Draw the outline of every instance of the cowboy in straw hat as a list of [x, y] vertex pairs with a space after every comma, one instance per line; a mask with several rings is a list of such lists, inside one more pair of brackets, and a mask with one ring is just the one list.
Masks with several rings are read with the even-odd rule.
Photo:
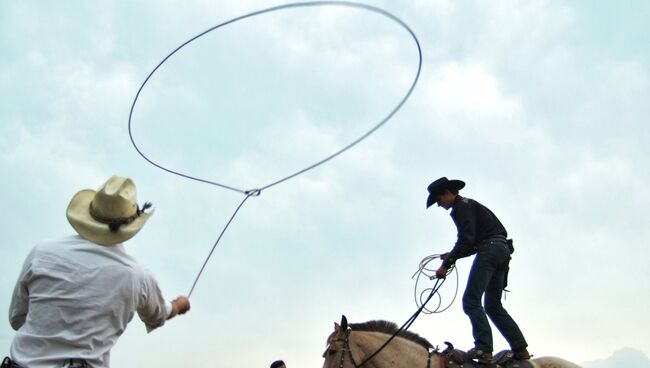
[[[462, 302], [464, 310], [471, 322], [476, 346], [468, 351], [469, 358], [476, 359], [481, 363], [490, 363], [492, 358], [493, 344], [491, 331], [487, 316], [489, 317], [508, 342], [517, 360], [525, 360], [530, 358], [527, 348], [527, 343], [520, 329], [501, 304], [502, 291], [507, 281], [507, 272], [512, 251], [511, 241], [507, 240], [507, 231], [491, 210], [474, 200], [460, 196], [458, 191], [466, 186], [462, 180], [452, 180], [442, 177], [431, 183], [428, 187], [427, 209], [435, 203], [446, 210], [451, 209], [451, 216], [458, 230], [457, 242], [450, 252], [442, 255], [443, 263], [436, 272], [437, 278], [445, 278], [450, 267], [460, 258], [476, 254], [468, 279]], [[481, 299], [484, 294], [485, 309], [481, 303]]]
[[12, 297], [9, 313], [10, 324], [17, 332], [11, 347], [10, 358], [6, 358], [2, 366], [39, 368], [64, 367], [108, 367], [111, 349], [136, 312], [144, 323], [148, 332], [163, 325], [165, 321], [188, 311], [190, 307], [188, 297], [181, 296], [170, 302], [165, 301], [154, 276], [126, 252], [122, 243], [139, 232], [153, 213], [145, 211], [152, 205], [147, 202], [141, 209], [137, 203], [135, 185], [131, 179], [113, 176], [96, 191], [87, 189], [75, 193], [66, 211], [68, 221], [79, 235], [44, 241], [36, 245], [27, 257], [20, 274]]

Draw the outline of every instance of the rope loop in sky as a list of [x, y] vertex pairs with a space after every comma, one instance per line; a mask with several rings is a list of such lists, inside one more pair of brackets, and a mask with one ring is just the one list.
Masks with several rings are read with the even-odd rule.
[[[245, 196], [223, 228], [204, 261], [201, 268], [196, 277], [187, 296], [190, 297], [209, 260], [228, 227], [248, 198], [259, 196], [262, 191], [279, 184], [315, 168], [331, 160], [359, 143], [390, 120], [404, 104], [410, 96], [418, 81], [422, 65], [422, 54], [419, 42], [416, 36], [409, 26], [396, 16], [380, 8], [360, 3], [341, 1], [314, 1], [312, 2], [304, 2], [290, 3], [252, 12], [229, 20], [212, 27], [184, 42], [165, 57], [148, 75], [139, 88], [131, 106], [128, 121], [128, 130], [131, 143], [138, 153], [149, 163], [169, 173], [189, 179], [216, 186], [221, 188], [238, 192]], [[192, 42], [205, 35], [220, 28], [238, 21], [259, 15], [292, 8], [317, 7], [322, 6], [337, 6], [361, 9], [381, 15], [397, 23], [409, 33], [417, 47], [418, 55], [418, 66], [412, 82], [409, 88], [398, 104], [381, 120], [368, 131], [344, 147], [324, 158], [298, 171], [267, 184], [252, 189], [246, 190], [222, 183], [197, 177], [169, 168], [157, 163], [147, 156], [137, 145], [132, 132], [133, 113], [139, 97], [147, 83], [154, 74], [163, 64], [180, 50]]]
[[252, 12], [221, 23], [204, 31], [184, 42], [165, 57], [149, 74], [139, 88], [130, 109], [128, 121], [128, 130], [131, 143], [138, 153], [149, 163], [169, 173], [222, 188], [234, 191], [247, 195], [249, 191], [222, 183], [193, 176], [162, 165], [154, 161], [143, 152], [138, 146], [132, 133], [133, 113], [139, 97], [147, 83], [157, 70], [169, 59], [187, 45], [205, 35], [227, 25], [249, 18], [263, 14], [294, 8], [334, 6], [357, 8], [381, 15], [397, 23], [409, 33], [414, 42], [418, 52], [418, 66], [412, 82], [407, 91], [398, 104], [381, 120], [369, 130], [342, 148], [322, 159], [308, 166], [289, 175], [257, 187], [258, 193], [273, 186], [277, 185], [326, 163], [359, 143], [373, 133], [391, 119], [404, 104], [411, 94], [419, 79], [422, 65], [422, 54], [418, 38], [407, 24], [394, 15], [380, 8], [360, 3], [341, 1], [314, 1], [312, 2], [304, 2], [290, 3]]

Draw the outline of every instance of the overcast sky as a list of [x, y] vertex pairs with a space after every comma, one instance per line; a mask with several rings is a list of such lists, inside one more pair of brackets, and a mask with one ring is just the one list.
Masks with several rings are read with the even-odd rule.
[[[648, 210], [650, 203], [649, 123], [650, 109], [650, 3], [642, 0], [617, 2], [400, 0], [367, 2], [396, 14], [411, 27], [421, 42], [423, 61], [421, 79], [400, 113], [361, 144], [327, 164], [266, 191], [246, 203], [221, 242], [192, 295], [192, 311], [149, 335], [136, 317], [112, 352], [113, 366], [264, 367], [280, 357], [292, 368], [321, 366], [325, 340], [343, 313], [352, 323], [381, 318], [402, 324], [415, 310], [412, 275], [423, 257], [451, 249], [456, 229], [445, 210], [425, 207], [427, 184], [443, 175], [468, 182], [462, 194], [485, 204], [497, 214], [515, 242], [506, 307], [519, 323], [535, 356], [556, 355], [578, 363], [603, 359], [624, 348], [650, 356], [650, 279]], [[173, 176], [147, 163], [131, 145], [127, 128], [129, 110], [141, 82], [166, 55], [189, 38], [228, 19], [282, 3], [274, 1], [79, 2], [0, 1], [0, 155], [3, 244], [0, 300], [6, 308], [24, 257], [39, 239], [73, 234], [63, 212], [75, 191], [100, 186], [112, 173], [134, 178], [141, 201], [153, 201], [157, 211], [138, 236], [127, 243], [128, 251], [155, 273], [167, 298], [187, 293], [214, 241], [243, 196], [238, 193]], [[417, 71], [418, 52], [410, 35], [393, 21], [365, 10], [329, 6], [286, 10], [250, 18], [208, 34], [177, 53], [152, 78], [142, 92], [133, 116], [133, 135], [141, 149], [157, 163], [191, 175], [243, 189], [261, 187], [327, 156], [360, 136], [389, 113], [406, 92]], [[465, 349], [472, 347], [471, 328], [458, 299], [446, 313], [421, 316], [411, 328], [438, 346], [448, 340]], [[0, 344], [7, 352], [14, 334], [7, 322], [0, 329]], [[460, 260], [457, 266], [462, 290], [472, 261]], [[443, 299], [450, 302], [454, 283], [444, 284]], [[508, 347], [499, 336], [495, 350]]]

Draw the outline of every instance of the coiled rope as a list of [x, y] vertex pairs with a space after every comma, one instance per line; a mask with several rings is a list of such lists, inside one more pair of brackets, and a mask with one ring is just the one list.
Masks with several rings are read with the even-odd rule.
[[[128, 121], [128, 131], [131, 142], [136, 151], [148, 162], [154, 166], [171, 174], [244, 194], [245, 198], [238, 206], [213, 245], [190, 289], [187, 297], [191, 295], [208, 261], [229, 225], [248, 198], [259, 195], [263, 191], [315, 168], [331, 160], [359, 143], [382, 126], [392, 118], [403, 105], [410, 96], [419, 79], [422, 65], [422, 54], [419, 42], [416, 36], [409, 26], [396, 16], [380, 8], [366, 4], [344, 1], [314, 1], [290, 3], [252, 12], [221, 23], [202, 32], [183, 43], [166, 56], [149, 74], [139, 88], [130, 109]], [[138, 99], [146, 84], [154, 74], [164, 63], [181, 49], [197, 39], [217, 29], [244, 19], [267, 13], [293, 8], [316, 7], [321, 6], [340, 6], [361, 9], [384, 16], [397, 23], [409, 33], [417, 47], [419, 61], [416, 74], [407, 92], [397, 105], [391, 110], [389, 114], [367, 132], [341, 149], [319, 161], [290, 175], [253, 189], [246, 190], [222, 183], [200, 178], [168, 168], [153, 161], [138, 147], [132, 133], [132, 123], [133, 113]]]
[[[458, 272], [454, 264], [448, 269], [447, 276], [451, 275], [453, 271], [455, 275], [456, 284], [453, 298], [448, 305], [442, 308], [442, 298], [439, 292], [438, 280], [436, 277], [436, 268], [428, 268], [427, 266], [430, 262], [441, 258], [441, 254], [432, 254], [422, 259], [419, 264], [418, 269], [411, 278], [415, 278], [414, 295], [415, 302], [418, 307], [421, 308], [423, 313], [426, 314], [441, 313], [447, 310], [455, 302], [459, 288]], [[433, 287], [424, 288], [421, 292], [418, 292], [420, 281], [422, 276], [425, 276], [426, 280], [436, 280], [436, 281]], [[438, 304], [435, 308], [431, 309], [425, 307], [426, 303], [432, 298], [432, 294], [438, 296]]]

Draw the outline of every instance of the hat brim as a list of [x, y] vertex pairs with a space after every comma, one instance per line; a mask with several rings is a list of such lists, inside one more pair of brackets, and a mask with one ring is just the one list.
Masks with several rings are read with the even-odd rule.
[[93, 219], [90, 214], [89, 209], [90, 204], [94, 197], [96, 191], [87, 189], [75, 194], [70, 202], [66, 211], [67, 220], [79, 235], [88, 240], [101, 245], [110, 246], [126, 241], [136, 235], [142, 228], [152, 214], [153, 210], [148, 213], [143, 213], [132, 222], [128, 224], [120, 226], [118, 230], [114, 232], [110, 230], [107, 224], [101, 223]]
[[428, 198], [427, 199], [426, 208], [428, 208], [430, 207], [437, 202], [437, 194], [429, 194]]
[[441, 184], [433, 190], [430, 193], [427, 199], [426, 209], [430, 207], [437, 202], [437, 198], [439, 194], [443, 193], [447, 189], [452, 189], [459, 190], [465, 187], [465, 182], [459, 180], [453, 179], [455, 180], [449, 180]]

